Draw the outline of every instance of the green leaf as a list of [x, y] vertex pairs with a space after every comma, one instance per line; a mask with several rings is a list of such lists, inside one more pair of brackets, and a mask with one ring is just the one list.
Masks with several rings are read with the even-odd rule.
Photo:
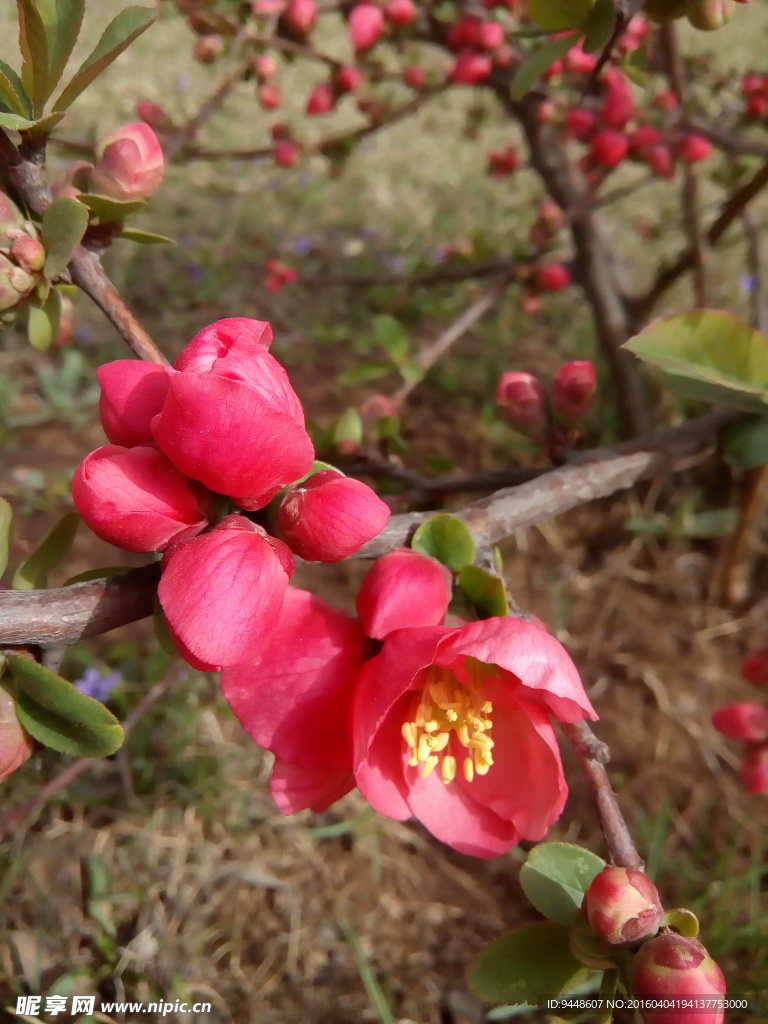
[[123, 730], [115, 716], [100, 702], [82, 693], [72, 684], [30, 659], [12, 654], [8, 659], [8, 665], [18, 685], [17, 708], [20, 722], [35, 739], [58, 752], [74, 756], [102, 757], [111, 755], [121, 746], [124, 738]]
[[570, 28], [585, 28], [588, 23], [593, 0], [528, 0], [528, 12], [531, 18], [542, 28], [548, 31], [558, 31]]
[[589, 970], [577, 961], [569, 949], [569, 929], [564, 926], [546, 921], [526, 924], [487, 945], [468, 969], [468, 983], [472, 992], [480, 999], [514, 1004], [521, 1003], [541, 1006], [545, 997], [559, 995], [572, 989], [583, 982], [589, 975]]
[[418, 527], [411, 541], [411, 548], [438, 560], [453, 572], [457, 572], [464, 566], [473, 562], [476, 554], [474, 541], [467, 527], [458, 519], [448, 513], [442, 513], [428, 519]]
[[508, 612], [508, 602], [503, 582], [500, 577], [480, 567], [470, 564], [462, 567], [459, 573], [459, 583], [462, 589], [479, 611], [483, 612], [487, 616], [506, 616]]
[[34, 0], [17, 0], [17, 7], [19, 30], [19, 43], [22, 55], [22, 78], [26, 91], [32, 97], [32, 113], [35, 118], [42, 115], [45, 103], [49, 96], [48, 81], [49, 46], [46, 28]]
[[686, 937], [694, 938], [698, 935], [699, 929], [699, 922], [695, 914], [691, 911], [685, 908], [678, 908], [666, 912], [661, 925], [662, 928], [669, 928]]
[[109, 223], [122, 222], [129, 216], [147, 209], [147, 203], [143, 200], [118, 200], [97, 194], [87, 193], [81, 193], [76, 200], [89, 208], [99, 219], [100, 223]]
[[81, 519], [77, 513], [68, 513], [60, 519], [42, 539], [33, 551], [17, 569], [12, 581], [12, 588], [19, 590], [42, 589], [47, 586], [48, 574], [57, 566], [68, 551], [74, 539]]
[[0, 578], [6, 570], [13, 538], [13, 512], [11, 506], [4, 498], [0, 498]]
[[585, 848], [566, 843], [543, 843], [536, 846], [530, 853], [520, 872], [520, 883], [531, 904], [546, 917], [562, 925], [569, 925], [575, 912], [580, 908], [584, 893], [596, 875], [606, 866], [605, 861]]
[[384, 348], [394, 363], [399, 366], [407, 359], [409, 352], [409, 343], [401, 325], [394, 317], [387, 315], [376, 316], [373, 322], [373, 329], [378, 341]]
[[375, 380], [392, 372], [392, 366], [388, 364], [366, 364], [362, 366], [353, 368], [338, 375], [338, 385], [344, 387]]
[[0, 113], [0, 126], [17, 131], [29, 131], [33, 134], [39, 135], [48, 133], [64, 116], [63, 112], [55, 112], [42, 118], [32, 119], [26, 118], [16, 114], [8, 113]]
[[768, 416], [751, 416], [727, 426], [721, 438], [722, 455], [729, 465], [739, 468], [749, 469], [768, 464]]
[[59, 328], [61, 313], [61, 295], [55, 288], [50, 291], [47, 300], [43, 303], [30, 303], [28, 315], [28, 337], [31, 345], [39, 351], [44, 351], [51, 347], [57, 336]]
[[29, 117], [32, 112], [31, 101], [24, 88], [23, 82], [14, 69], [4, 61], [0, 60], [0, 95], [11, 110], [24, 117]]
[[704, 310], [658, 319], [623, 346], [645, 361], [658, 366], [667, 374], [675, 378], [675, 391], [706, 401], [715, 401], [734, 408], [757, 412], [764, 411], [768, 400], [768, 338], [730, 314], [724, 312]]
[[331, 434], [332, 444], [337, 445], [346, 442], [358, 445], [363, 441], [363, 425], [359, 412], [353, 407], [348, 407], [337, 419], [333, 426]]
[[608, 43], [614, 30], [616, 11], [613, 0], [595, 0], [594, 6], [590, 10], [585, 27], [586, 31], [583, 47], [584, 51], [590, 53], [595, 53], [603, 49]]
[[168, 243], [175, 244], [175, 240], [167, 236], [129, 227], [123, 229], [117, 238], [127, 240], [139, 244], [153, 244]]
[[75, 198], [56, 198], [48, 207], [43, 216], [41, 228], [42, 241], [46, 252], [44, 271], [45, 277], [51, 280], [60, 274], [65, 270], [81, 241], [87, 228], [89, 216], [86, 207]]
[[47, 98], [56, 86], [61, 78], [79, 35], [85, 10], [85, 0], [34, 0], [45, 27], [48, 44]]
[[511, 99], [520, 100], [529, 90], [541, 75], [557, 60], [576, 44], [581, 36], [581, 32], [574, 32], [567, 36], [549, 41], [528, 54], [516, 72], [511, 87]]
[[106, 28], [98, 44], [81, 66], [59, 96], [54, 105], [56, 110], [66, 110], [83, 91], [140, 35], [158, 18], [158, 11], [149, 8], [131, 7], [120, 12]]

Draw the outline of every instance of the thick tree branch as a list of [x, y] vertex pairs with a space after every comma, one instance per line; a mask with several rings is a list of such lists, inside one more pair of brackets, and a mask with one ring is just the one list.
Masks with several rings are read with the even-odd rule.
[[[453, 513], [467, 524], [479, 547], [494, 545], [521, 528], [630, 487], [639, 481], [687, 468], [705, 459], [713, 451], [721, 428], [739, 415], [730, 411], [719, 411], [637, 441], [576, 454], [571, 463], [514, 488], [504, 489]], [[158, 563], [119, 576], [61, 589], [0, 592], [0, 645], [68, 646], [151, 614], [159, 573]], [[417, 526], [435, 512], [416, 512], [392, 517], [385, 529], [352, 557], [372, 560], [408, 543]]]

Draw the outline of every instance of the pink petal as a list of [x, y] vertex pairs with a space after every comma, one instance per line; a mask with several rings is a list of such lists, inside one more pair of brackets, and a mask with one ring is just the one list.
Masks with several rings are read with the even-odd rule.
[[249, 357], [257, 346], [268, 349], [272, 341], [272, 332], [270, 323], [252, 319], [239, 317], [220, 320], [203, 329], [193, 338], [174, 362], [174, 368], [179, 371], [198, 373], [212, 372], [218, 360], [223, 360], [229, 355]]
[[135, 360], [119, 360], [102, 365], [95, 370], [101, 389], [101, 395], [99, 409], [102, 425], [108, 438], [113, 444], [129, 447], [153, 441], [150, 424], [154, 416], [161, 411], [167, 394], [168, 382], [163, 366]]
[[271, 793], [276, 805], [283, 814], [292, 814], [307, 808], [318, 813], [324, 811], [354, 788], [354, 777], [348, 769], [332, 769], [321, 772], [314, 768], [310, 769], [276, 758], [272, 771], [270, 786]]
[[442, 625], [451, 597], [451, 576], [449, 570], [436, 561], [411, 549], [397, 549], [377, 560], [367, 574], [360, 588], [356, 601], [357, 612], [368, 635], [381, 641], [394, 630], [409, 627]]

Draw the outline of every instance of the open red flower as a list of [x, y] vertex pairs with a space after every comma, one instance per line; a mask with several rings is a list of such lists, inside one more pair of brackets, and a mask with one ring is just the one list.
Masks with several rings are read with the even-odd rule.
[[506, 617], [485, 619], [455, 629], [426, 627], [400, 629], [387, 637], [382, 650], [362, 671], [354, 704], [355, 774], [359, 789], [379, 813], [402, 821], [414, 815], [437, 838], [461, 852], [485, 858], [503, 854], [522, 839], [540, 840], [562, 811], [567, 793], [557, 742], [549, 716], [568, 722], [595, 716], [576, 669], [562, 646], [541, 628], [520, 620]]

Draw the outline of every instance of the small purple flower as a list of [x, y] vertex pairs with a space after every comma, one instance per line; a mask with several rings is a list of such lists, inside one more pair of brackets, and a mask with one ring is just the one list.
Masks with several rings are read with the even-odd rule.
[[398, 254], [392, 253], [382, 253], [379, 257], [379, 262], [389, 270], [394, 273], [402, 273], [404, 269], [404, 261]]
[[73, 685], [84, 694], [101, 702], [105, 703], [113, 690], [123, 682], [123, 678], [120, 672], [115, 671], [103, 676], [97, 667], [91, 666], [86, 669], [80, 679], [74, 681]]
[[74, 339], [79, 343], [88, 344], [93, 338], [93, 333], [92, 329], [84, 325], [82, 325], [75, 328], [74, 333]]
[[177, 82], [177, 89], [181, 91], [185, 91], [190, 88], [191, 82], [191, 78], [187, 75], [183, 75], [178, 77]]
[[204, 274], [204, 269], [201, 264], [194, 262], [190, 262], [185, 265], [184, 270], [189, 280], [195, 283], [199, 283], [203, 280]]
[[740, 291], [745, 294], [751, 294], [755, 288], [755, 281], [753, 277], [748, 275], [744, 275], [740, 277], [738, 282]]
[[313, 180], [313, 175], [307, 172], [303, 172], [299, 174], [297, 179], [299, 186], [305, 187], [309, 185]]
[[442, 246], [436, 246], [430, 252], [430, 261], [435, 264], [442, 262], [446, 258], [447, 254], [446, 248]]
[[309, 236], [300, 236], [293, 241], [293, 251], [300, 256], [306, 256], [314, 249], [314, 241]]

